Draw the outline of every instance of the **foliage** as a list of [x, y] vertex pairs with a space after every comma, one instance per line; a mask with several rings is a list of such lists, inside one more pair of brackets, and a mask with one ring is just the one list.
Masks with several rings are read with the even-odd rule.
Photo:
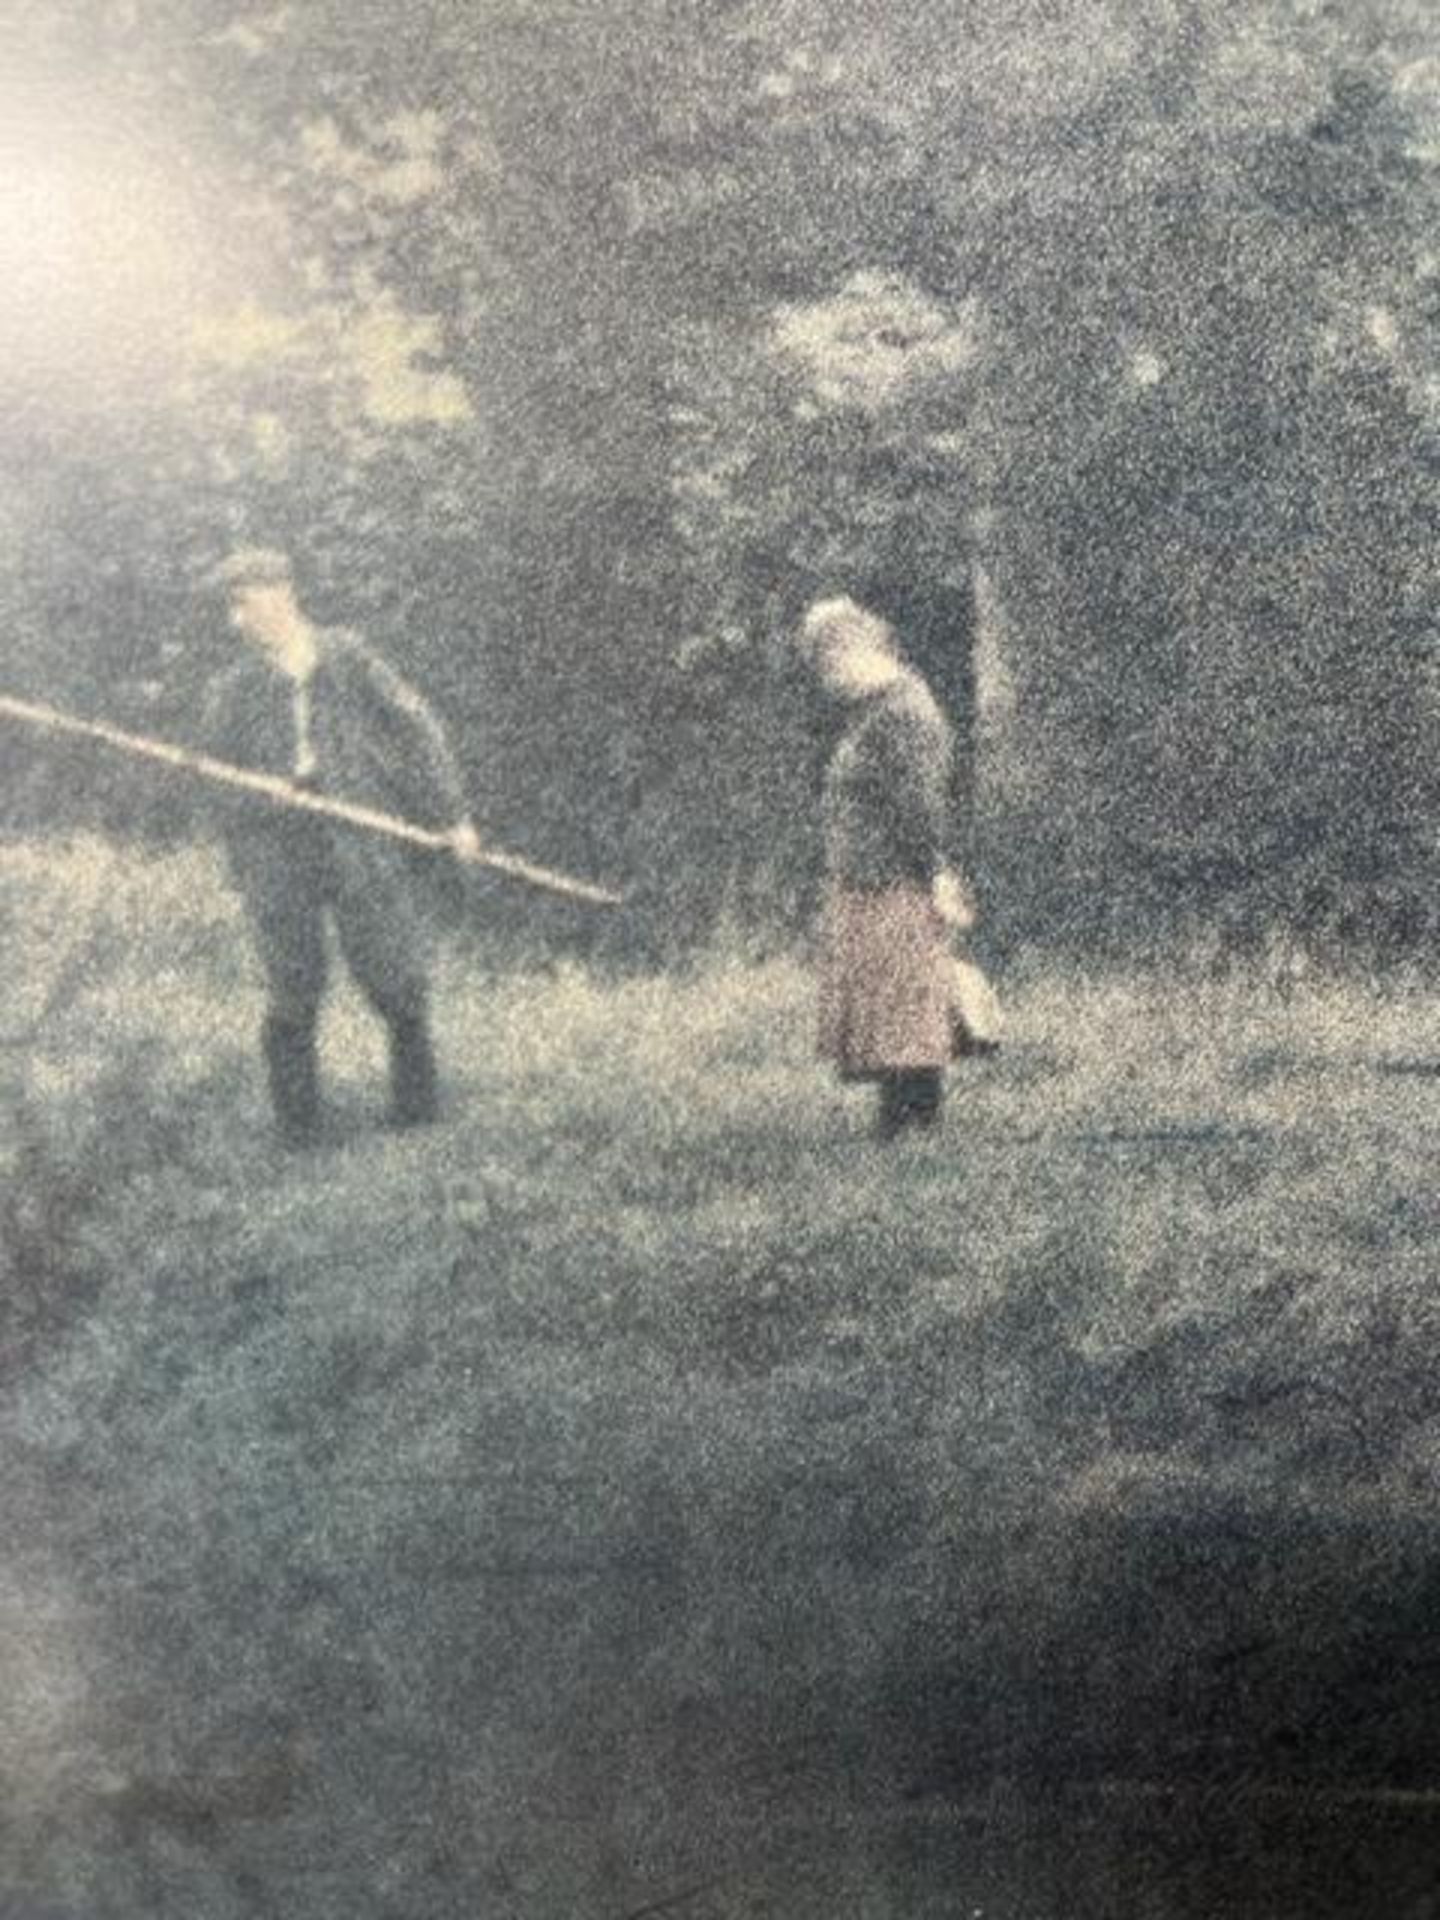
[[[786, 622], [816, 584], [852, 586], [893, 613], [960, 724], [971, 852], [1013, 927], [1156, 925], [1185, 904], [1370, 929], [1379, 888], [1390, 938], [1416, 937], [1434, 878], [1421, 825], [1433, 803], [1435, 254], [1440, 88], [1426, 8], [1384, 0], [1346, 11], [1290, 3], [903, 6], [692, 3], [353, 6], [69, 1], [22, 11], [9, 94], [22, 179], [77, 232], [116, 229], [129, 199], [150, 212], [131, 260], [0, 235], [32, 296], [7, 307], [3, 596], [16, 686], [183, 738], [224, 647], [198, 582], [233, 539], [282, 538], [297, 551], [316, 611], [360, 623], [452, 716], [487, 827], [525, 851], [631, 880], [683, 939], [721, 912], [784, 922], [810, 897], [814, 840], [796, 829], [824, 731], [778, 669]], [[176, 802], [120, 768], [9, 757], [9, 813], [176, 825]], [[997, 746], [977, 722], [978, 571], [1004, 618], [1015, 720]], [[107, 295], [105, 328], [76, 289]]]

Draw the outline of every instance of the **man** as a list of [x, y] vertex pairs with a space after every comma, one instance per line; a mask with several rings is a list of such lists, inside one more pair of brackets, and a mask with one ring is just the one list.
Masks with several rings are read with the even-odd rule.
[[925, 683], [905, 661], [890, 625], [849, 597], [817, 601], [800, 622], [799, 651], [826, 691], [842, 705], [846, 722], [826, 768], [822, 815], [828, 895], [821, 948], [820, 1047], [846, 1081], [871, 1080], [879, 1086], [878, 1133], [888, 1141], [910, 1126], [932, 1127], [941, 1112], [944, 1067], [952, 1056], [954, 1036], [949, 929], [967, 924], [970, 909], [947, 859], [952, 731]]
[[[428, 1012], [429, 934], [416, 852], [381, 835], [259, 800], [225, 799], [218, 821], [266, 977], [267, 1001], [262, 1041], [270, 1095], [281, 1139], [292, 1148], [314, 1144], [319, 1128], [317, 1028], [327, 971], [326, 922], [332, 921], [350, 971], [389, 1030], [392, 1122], [402, 1128], [427, 1123], [438, 1115], [437, 1079]], [[216, 582], [227, 598], [230, 624], [246, 643], [246, 652], [215, 690], [206, 746], [223, 759], [291, 780], [299, 788], [377, 809], [447, 832], [454, 855], [470, 858], [479, 848], [458, 768], [439, 723], [420, 695], [350, 632], [312, 624], [299, 605], [289, 559], [278, 551], [253, 549], [230, 556], [217, 571]]]

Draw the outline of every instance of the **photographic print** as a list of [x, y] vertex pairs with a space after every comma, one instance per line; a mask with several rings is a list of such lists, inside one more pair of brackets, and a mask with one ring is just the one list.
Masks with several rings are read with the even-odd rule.
[[1440, 24], [1419, 0], [7, 0], [0, 74], [0, 1920], [1317, 1920], [1440, 1915], [1440, 1556], [1437, 508], [1440, 473]]

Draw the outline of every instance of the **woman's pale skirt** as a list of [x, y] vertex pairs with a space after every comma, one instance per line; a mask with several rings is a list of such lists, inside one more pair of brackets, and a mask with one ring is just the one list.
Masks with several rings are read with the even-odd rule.
[[951, 958], [945, 925], [934, 905], [929, 890], [909, 883], [873, 891], [837, 889], [830, 894], [821, 920], [819, 962], [819, 1052], [835, 1063], [843, 1079], [869, 1079], [893, 1072], [946, 1066], [953, 1052]]

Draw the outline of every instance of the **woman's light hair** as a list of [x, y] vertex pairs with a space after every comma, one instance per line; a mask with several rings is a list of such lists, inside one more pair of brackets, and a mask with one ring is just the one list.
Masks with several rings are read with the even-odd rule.
[[250, 547], [232, 553], [215, 566], [210, 575], [211, 584], [218, 589], [230, 590], [252, 587], [294, 586], [294, 574], [289, 555], [279, 549]]
[[818, 600], [809, 607], [802, 618], [799, 629], [799, 646], [812, 663], [829, 647], [838, 643], [854, 642], [898, 658], [899, 648], [894, 631], [887, 622], [847, 594]]

